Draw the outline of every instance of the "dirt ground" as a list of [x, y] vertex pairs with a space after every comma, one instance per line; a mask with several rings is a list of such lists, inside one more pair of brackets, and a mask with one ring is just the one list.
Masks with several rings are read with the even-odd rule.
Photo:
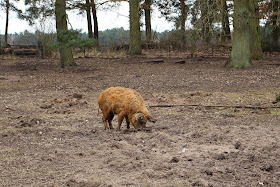
[[[280, 92], [280, 54], [267, 54], [267, 59], [253, 62], [254, 66], [247, 69], [235, 69], [222, 67], [227, 60], [227, 56], [201, 56], [191, 59], [181, 54], [180, 58], [173, 56], [163, 56], [153, 52], [153, 56], [145, 55], [138, 57], [108, 58], [77, 58], [78, 67], [58, 68], [58, 59], [20, 58], [0, 58], [0, 186], [68, 186], [72, 187], [93, 186], [203, 186], [207, 187], [248, 186], [280, 186], [280, 108], [280, 103], [272, 104]], [[148, 123], [146, 129], [139, 131], [132, 128], [127, 130], [124, 122], [120, 131], [104, 129], [101, 112], [98, 114], [97, 98], [103, 90], [112, 86], [123, 86], [137, 90], [143, 97], [153, 117], [159, 120], [154, 124]], [[81, 94], [82, 98], [73, 97], [73, 93]], [[116, 116], [112, 124], [116, 127]], [[182, 60], [186, 63], [175, 63]]]

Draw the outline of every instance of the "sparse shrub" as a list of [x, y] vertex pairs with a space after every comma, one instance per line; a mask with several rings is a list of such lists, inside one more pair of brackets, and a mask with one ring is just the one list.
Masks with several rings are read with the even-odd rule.
[[83, 51], [85, 57], [85, 53], [87, 49], [88, 50], [96, 46], [97, 45], [97, 41], [95, 39], [91, 38], [83, 38], [81, 32], [82, 31], [70, 29], [72, 30], [66, 30], [60, 31], [58, 35], [57, 34], [57, 38], [61, 39], [59, 41], [61, 42], [55, 42], [57, 43], [52, 45], [52, 49], [56, 49], [72, 47], [73, 48], [78, 48], [80, 52]]

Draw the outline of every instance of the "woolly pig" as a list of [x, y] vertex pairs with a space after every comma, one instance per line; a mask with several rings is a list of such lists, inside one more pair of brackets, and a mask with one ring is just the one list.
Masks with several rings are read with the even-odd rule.
[[[98, 99], [98, 103], [103, 115], [102, 119], [104, 123], [105, 129], [109, 128], [113, 129], [112, 125], [112, 121], [115, 114], [119, 115], [118, 116], [118, 124], [117, 129], [120, 130], [121, 125], [124, 118], [126, 119], [127, 127], [128, 129], [130, 122], [136, 129], [146, 127], [147, 120], [154, 123], [157, 121], [151, 117], [144, 103], [143, 99], [139, 93], [131, 89], [122, 87], [111, 87], [105, 90], [104, 90]], [[110, 126], [108, 127], [107, 120]]]

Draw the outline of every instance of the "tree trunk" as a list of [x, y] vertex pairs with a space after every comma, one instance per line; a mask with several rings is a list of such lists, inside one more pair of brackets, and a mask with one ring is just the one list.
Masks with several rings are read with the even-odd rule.
[[2, 38], [0, 34], [0, 52], [2, 49]]
[[[65, 44], [65, 40], [64, 42], [59, 36], [59, 33], [64, 30], [67, 30], [67, 22], [66, 17], [67, 19], [66, 10], [66, 5], [65, 0], [56, 0], [55, 5], [56, 24], [57, 34], [57, 40], [63, 44], [61, 45]], [[66, 66], [75, 66], [77, 65], [74, 61], [71, 47], [65, 47], [61, 46], [59, 50], [60, 54], [60, 65], [63, 69]]]
[[181, 4], [181, 35], [182, 49], [185, 49], [186, 45], [186, 33], [185, 29], [186, 15], [185, 6], [185, 2], [184, 0], [180, 0]]
[[234, 28], [233, 41], [231, 53], [230, 58], [230, 62], [226, 65], [230, 67], [243, 68], [251, 66], [251, 62], [250, 43], [250, 27], [249, 22], [250, 20], [249, 15], [250, 17], [249, 6], [249, 1], [247, 0], [234, 0]]
[[210, 43], [211, 37], [210, 30], [213, 20], [213, 16], [211, 12], [210, 8], [212, 8], [214, 2], [211, 0], [201, 0], [201, 11], [202, 27], [201, 32], [203, 40], [208, 44]]
[[139, 0], [129, 0], [129, 4], [130, 14], [129, 13], [130, 21], [130, 37], [129, 50], [129, 54], [135, 54], [140, 55], [141, 53], [141, 40], [140, 23], [140, 19], [139, 4]]
[[279, 37], [280, 29], [279, 24], [277, 24], [277, 19], [278, 21], [279, 17], [277, 13], [280, 9], [279, 4], [280, 6], [279, 1], [275, 0], [273, 0], [272, 3], [273, 14], [272, 19], [273, 28], [272, 35], [273, 38], [272, 49], [276, 51], [280, 51], [279, 41]]
[[86, 0], [86, 10], [87, 16], [88, 30], [88, 38], [93, 38], [92, 24], [91, 17], [90, 4], [89, 0]]
[[251, 16], [249, 16], [250, 34], [250, 45], [251, 55], [253, 59], [262, 59], [264, 56], [262, 51], [261, 42], [260, 32], [259, 17], [259, 10], [258, 1], [254, 0], [249, 0], [249, 11], [251, 12]]
[[9, 46], [8, 45], [8, 30], [9, 16], [9, 9], [10, 7], [9, 0], [6, 0], [6, 20], [5, 35], [5, 47]]
[[221, 9], [222, 25], [222, 31], [221, 40], [222, 42], [226, 42], [231, 40], [230, 29], [229, 25], [228, 8], [226, 2], [226, 0], [221, 0], [220, 11]]
[[90, 1], [92, 2], [92, 11], [93, 15], [94, 27], [94, 39], [98, 40], [99, 36], [98, 31], [98, 24], [97, 15], [95, 1], [94, 0]]
[[201, 35], [203, 40], [205, 40], [205, 35], [207, 28], [206, 29], [207, 19], [207, 0], [200, 0], [201, 21]]
[[152, 40], [151, 24], [151, 7], [150, 9], [151, 4], [151, 0], [145, 0], [145, 16], [146, 32], [146, 42], [150, 43]]

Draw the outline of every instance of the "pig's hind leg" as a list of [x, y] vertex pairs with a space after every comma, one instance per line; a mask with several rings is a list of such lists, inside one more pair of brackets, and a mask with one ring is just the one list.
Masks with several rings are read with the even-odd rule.
[[125, 116], [124, 115], [122, 112], [118, 114], [118, 123], [117, 130], [120, 130], [121, 125]]

